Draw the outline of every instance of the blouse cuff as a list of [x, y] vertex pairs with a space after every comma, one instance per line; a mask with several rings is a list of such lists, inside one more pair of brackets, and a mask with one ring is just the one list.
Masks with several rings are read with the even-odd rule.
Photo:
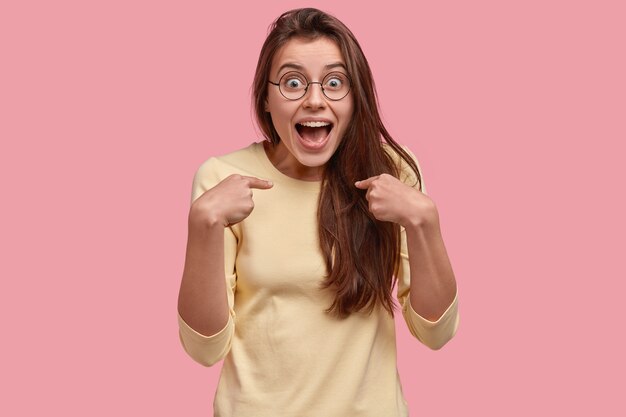
[[457, 330], [459, 322], [458, 303], [458, 288], [454, 299], [442, 315], [435, 321], [431, 321], [418, 314], [413, 308], [410, 302], [410, 294], [407, 295], [402, 311], [410, 332], [414, 336], [424, 344], [430, 348], [436, 350], [444, 346], [455, 334]]
[[185, 322], [178, 313], [179, 334], [180, 340], [185, 350], [193, 360], [206, 366], [210, 366], [225, 357], [230, 349], [232, 338], [234, 331], [234, 320], [231, 313], [226, 324], [219, 332], [209, 336], [203, 335], [192, 328]]

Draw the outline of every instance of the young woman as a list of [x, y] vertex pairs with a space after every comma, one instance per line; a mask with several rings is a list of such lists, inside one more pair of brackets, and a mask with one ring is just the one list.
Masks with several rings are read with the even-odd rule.
[[427, 194], [414, 156], [391, 138], [380, 120], [370, 68], [353, 34], [339, 20], [314, 8], [286, 12], [274, 22], [260, 54], [254, 82], [253, 98], [258, 123], [267, 140], [223, 156], [208, 159], [198, 170], [194, 179], [186, 258], [178, 303], [180, 339], [189, 356], [208, 367], [225, 358], [214, 404], [215, 416], [343, 416], [408, 416], [396, 365], [393, 288], [397, 278], [397, 297], [409, 331], [429, 348], [438, 349], [454, 336], [458, 323], [456, 283], [440, 232], [437, 208]]

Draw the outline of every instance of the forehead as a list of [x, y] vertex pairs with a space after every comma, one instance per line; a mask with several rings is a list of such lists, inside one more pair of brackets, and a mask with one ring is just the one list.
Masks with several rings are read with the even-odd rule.
[[346, 65], [338, 45], [327, 37], [322, 37], [313, 40], [301, 38], [292, 38], [277, 51], [272, 61], [271, 74], [276, 75], [287, 70], [292, 70], [296, 69], [292, 67], [287, 68], [282, 66], [287, 64], [291, 64], [302, 67], [305, 71], [311, 73], [322, 72], [328, 66], [339, 64]]

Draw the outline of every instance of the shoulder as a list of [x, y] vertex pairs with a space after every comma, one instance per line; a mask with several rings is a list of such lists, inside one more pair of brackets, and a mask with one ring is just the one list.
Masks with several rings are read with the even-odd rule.
[[233, 174], [237, 174], [254, 176], [258, 175], [260, 164], [258, 154], [260, 148], [262, 151], [262, 144], [258, 143], [254, 143], [244, 148], [225, 154], [211, 157], [202, 162], [196, 171], [194, 176], [192, 188], [192, 201], [194, 200], [205, 191], [211, 188], [228, 176]]
[[252, 144], [244, 148], [225, 154], [217, 156], [213, 156], [205, 160], [198, 168], [197, 173], [202, 174], [209, 174], [225, 170], [239, 169], [249, 169], [258, 159], [258, 150], [259, 146], [263, 146], [259, 143], [252, 143]]
[[250, 176], [261, 176], [265, 175], [265, 168], [262, 162], [261, 153], [264, 152], [262, 143], [255, 142], [244, 148], [225, 154], [211, 157], [204, 161], [199, 167], [195, 175], [195, 179], [211, 179], [214, 181], [219, 181], [233, 174], [238, 174]]

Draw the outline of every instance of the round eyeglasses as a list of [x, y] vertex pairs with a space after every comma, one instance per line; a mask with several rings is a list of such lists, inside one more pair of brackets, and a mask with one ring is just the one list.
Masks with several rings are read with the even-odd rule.
[[271, 84], [279, 87], [279, 90], [282, 96], [289, 100], [297, 100], [303, 97], [307, 93], [308, 89], [311, 84], [319, 84], [325, 97], [333, 101], [341, 100], [350, 92], [350, 80], [348, 76], [340, 72], [332, 72], [326, 75], [321, 82], [309, 82], [305, 76], [301, 73], [296, 71], [291, 71], [284, 74], [280, 79], [278, 83], [267, 81]]

